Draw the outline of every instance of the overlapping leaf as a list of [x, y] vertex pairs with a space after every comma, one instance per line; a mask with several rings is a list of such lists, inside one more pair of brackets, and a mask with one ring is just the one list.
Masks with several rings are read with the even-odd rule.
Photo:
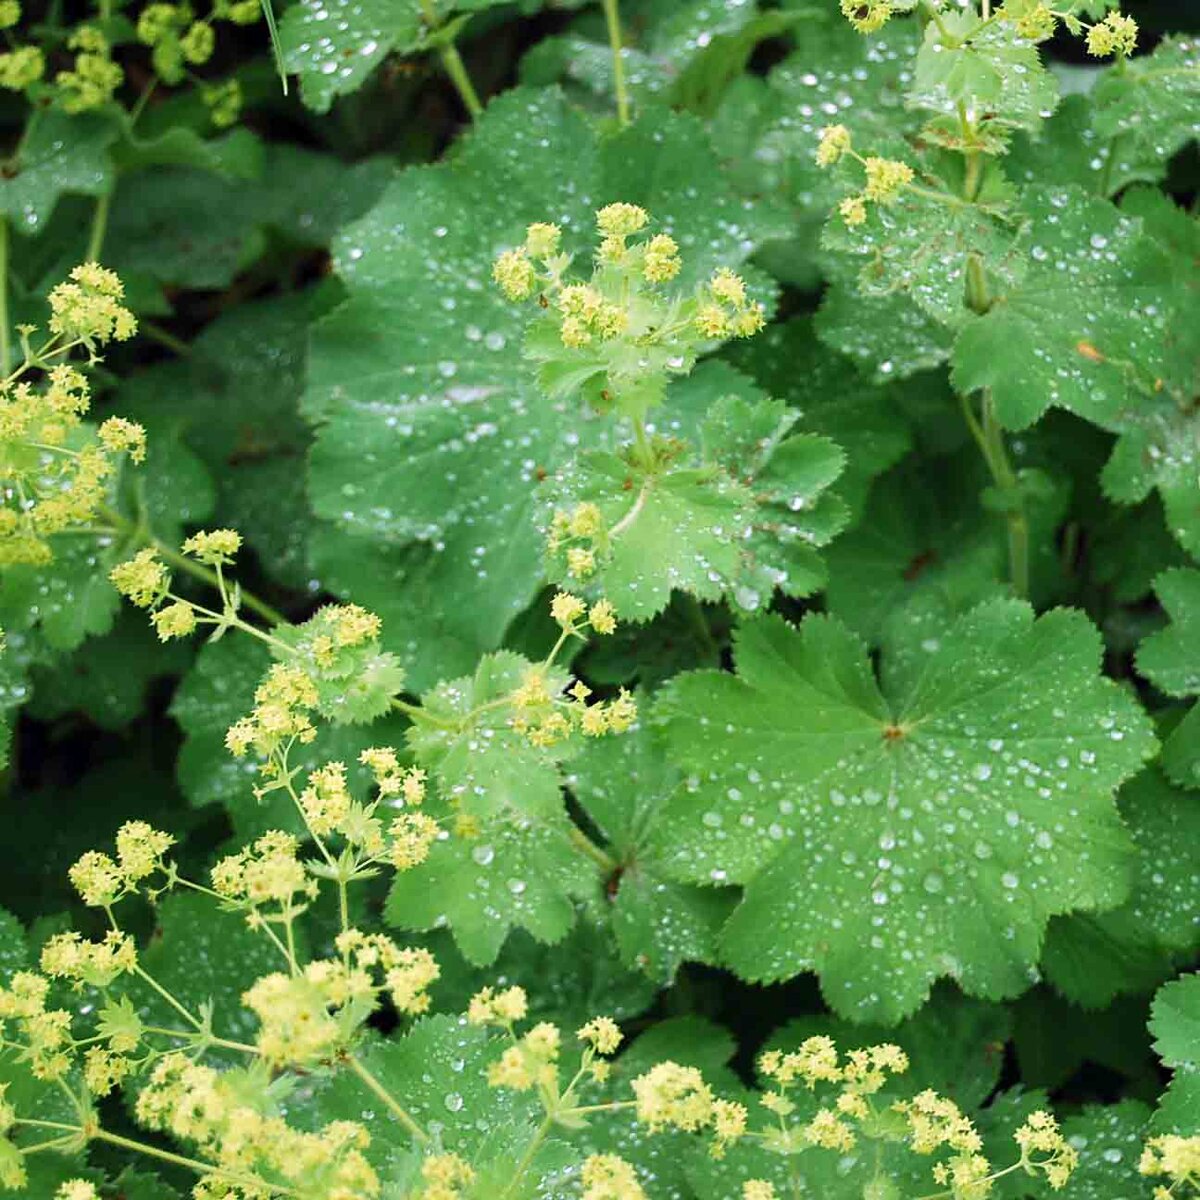
[[609, 427], [569, 401], [549, 403], [534, 390], [533, 373], [520, 354], [526, 315], [505, 301], [488, 279], [495, 253], [522, 240], [525, 224], [551, 218], [562, 225], [569, 249], [585, 245], [594, 208], [616, 199], [640, 203], [679, 241], [686, 264], [682, 287], [697, 282], [717, 264], [737, 265], [761, 236], [760, 219], [718, 182], [701, 127], [683, 118], [655, 113], [601, 146], [590, 127], [555, 94], [516, 91], [496, 100], [470, 139], [443, 165], [404, 172], [370, 215], [343, 235], [337, 247], [338, 266], [351, 298], [317, 328], [310, 367], [309, 414], [321, 423], [310, 472], [311, 497], [318, 515], [393, 546], [422, 540], [439, 561], [439, 586], [455, 598], [462, 628], [481, 650], [496, 645], [505, 625], [530, 600], [541, 575], [541, 546], [531, 517], [535, 484], [583, 448], [607, 443]]
[[972, 317], [958, 335], [954, 350], [954, 383], [963, 392], [990, 387], [998, 417], [1009, 429], [1025, 428], [1055, 404], [1111, 429], [1154, 386], [1168, 360], [1164, 336], [1170, 317], [1171, 264], [1165, 253], [1143, 234], [1141, 223], [1075, 188], [1037, 188], [1026, 192], [1019, 209], [1027, 222], [1029, 264], [1020, 283], [998, 295], [987, 314]]
[[578, 802], [602, 832], [617, 866], [608, 890], [608, 915], [624, 961], [663, 983], [670, 983], [682, 961], [715, 961], [718, 929], [732, 908], [732, 893], [680, 882], [665, 872], [663, 859], [670, 854], [671, 829], [660, 820], [678, 780], [650, 731], [641, 727], [626, 735], [593, 743], [572, 765], [569, 783]]
[[1150, 768], [1126, 785], [1119, 798], [1120, 813], [1136, 847], [1128, 899], [1113, 911], [1053, 917], [1048, 927], [1042, 958], [1043, 971], [1053, 986], [1074, 1002], [1092, 1010], [1108, 1004], [1116, 994], [1149, 990], [1163, 980], [1200, 942], [1200, 922], [1197, 918], [1195, 898], [1200, 888], [1200, 798], [1173, 787], [1158, 769]]
[[[546, 483], [551, 512], [569, 512], [583, 502], [597, 505], [607, 528], [592, 583], [610, 599], [621, 617], [642, 621], [662, 611], [674, 589], [711, 601], [727, 596], [739, 609], [754, 610], [767, 604], [776, 587], [793, 597], [811, 594], [824, 580], [824, 566], [816, 549], [829, 542], [846, 522], [845, 505], [826, 491], [841, 472], [845, 456], [826, 438], [791, 432], [798, 414], [779, 401], [751, 401], [732, 394], [715, 402], [702, 425], [700, 455], [648, 470], [629, 458], [603, 452], [586, 453]], [[572, 583], [564, 556], [551, 555], [549, 574], [567, 587]]]
[[657, 708], [671, 755], [692, 778], [687, 790], [669, 809], [675, 832], [672, 872], [696, 882], [747, 882], [746, 897], [724, 932], [726, 960], [745, 978], [776, 979], [815, 969], [835, 1010], [858, 1019], [894, 1020], [919, 1006], [933, 978], [952, 974], [973, 995], [1012, 995], [1025, 987], [1049, 915], [1078, 908], [1110, 906], [1124, 898], [1129, 846], [1111, 798], [1116, 786], [1136, 771], [1156, 745], [1145, 717], [1128, 697], [1098, 675], [1099, 639], [1084, 617], [1063, 610], [1034, 621], [1030, 608], [1015, 601], [984, 603], [922, 648], [924, 669], [906, 671], [906, 693], [885, 699], [871, 674], [862, 644], [833, 619], [810, 616], [798, 630], [772, 617], [742, 626], [737, 647], [738, 676], [700, 672], [672, 681]]

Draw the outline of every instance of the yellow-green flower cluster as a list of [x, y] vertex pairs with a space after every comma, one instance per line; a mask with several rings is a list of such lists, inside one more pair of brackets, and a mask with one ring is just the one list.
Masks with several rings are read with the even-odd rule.
[[838, 161], [845, 155], [850, 155], [864, 167], [865, 185], [861, 193], [845, 197], [839, 204], [839, 212], [847, 226], [852, 228], [863, 224], [867, 219], [867, 203], [886, 205], [895, 203], [904, 187], [911, 183], [914, 177], [912, 169], [905, 163], [876, 156], [863, 158], [854, 152], [850, 135], [844, 126], [828, 126], [822, 131], [816, 157], [819, 165], [828, 166]]
[[125, 896], [139, 892], [139, 884], [163, 867], [163, 856], [176, 840], [171, 835], [155, 829], [144, 821], [133, 821], [123, 824], [116, 836], [116, 858], [99, 851], [88, 851], [70, 868], [69, 878], [85, 904], [92, 907], [109, 907]]
[[1019, 36], [1033, 42], [1042, 42], [1054, 35], [1057, 27], [1057, 18], [1055, 13], [1039, 0], [1020, 0], [1016, 3], [1009, 1], [998, 13], [999, 18], [1010, 22]]
[[1135, 20], [1116, 11], [1107, 14], [1104, 20], [1092, 26], [1087, 33], [1087, 48], [1089, 53], [1097, 57], [1107, 57], [1115, 55], [1125, 57], [1133, 54], [1137, 44], [1138, 28]]
[[743, 282], [729, 270], [718, 271], [692, 307], [696, 311], [680, 320], [681, 306], [658, 295], [656, 288], [676, 278], [682, 267], [678, 245], [668, 233], [658, 233], [639, 241], [631, 241], [647, 229], [650, 215], [637, 205], [618, 201], [599, 210], [595, 216], [600, 239], [591, 282], [566, 282], [565, 275], [571, 257], [560, 252], [561, 230], [555, 225], [541, 223], [529, 226], [523, 246], [501, 253], [494, 264], [493, 277], [509, 300], [524, 300], [538, 291], [544, 306], [555, 309], [561, 345], [574, 351], [626, 338], [637, 344], [651, 344], [667, 338], [749, 336], [763, 327], [763, 307], [747, 300]]
[[117, 930], [110, 930], [102, 942], [85, 941], [77, 932], [71, 931], [55, 935], [43, 947], [40, 960], [41, 970], [50, 977], [70, 980], [78, 987], [85, 985], [104, 989], [121, 975], [133, 971], [137, 965], [137, 954], [135, 944], [129, 935]]
[[728, 268], [721, 268], [713, 274], [707, 285], [706, 294], [694, 318], [696, 328], [703, 337], [708, 339], [732, 336], [746, 338], [758, 333], [765, 326], [765, 311], [763, 305], [748, 298], [744, 281]]
[[955, 1197], [964, 1200], [981, 1200], [991, 1190], [991, 1166], [982, 1152], [982, 1139], [971, 1120], [965, 1116], [953, 1101], [927, 1089], [908, 1101], [898, 1101], [893, 1106], [894, 1110], [904, 1116], [909, 1126], [909, 1146], [918, 1154], [931, 1154], [944, 1148], [954, 1151], [951, 1157], [936, 1164], [932, 1173], [937, 1184], [950, 1189]]
[[840, 11], [855, 29], [862, 33], [870, 33], [878, 31], [890, 18], [893, 12], [891, 0], [840, 0]]
[[[209, 112], [210, 118], [214, 126], [219, 129], [228, 128], [236, 123], [241, 113], [243, 102], [243, 95], [240, 82], [234, 78], [214, 85], [205, 86], [201, 90], [201, 97]], [[259, 6], [256, 0], [255, 7], [257, 13]]]
[[20, 1057], [35, 1079], [42, 1080], [62, 1079], [72, 1067], [74, 1044], [71, 1032], [71, 1014], [64, 1010], [46, 1008], [51, 983], [46, 977], [31, 971], [19, 971], [14, 974], [7, 988], [0, 988], [0, 1020], [13, 1023], [5, 1028], [7, 1041], [15, 1041], [21, 1046]]
[[546, 667], [534, 664], [526, 669], [519, 685], [509, 696], [513, 714], [510, 723], [513, 729], [527, 738], [535, 746], [546, 748], [555, 746], [577, 732], [586, 737], [599, 737], [609, 733], [623, 733], [637, 720], [637, 704], [627, 689], [621, 688], [616, 698], [607, 702], [587, 703], [593, 691], [580, 680], [575, 680], [560, 694], [551, 693]]
[[594, 1154], [585, 1159], [581, 1167], [580, 1180], [583, 1187], [582, 1200], [646, 1200], [646, 1194], [639, 1181], [633, 1167], [619, 1156], [611, 1154]]
[[255, 691], [255, 707], [249, 715], [240, 719], [226, 732], [225, 745], [235, 757], [244, 757], [251, 748], [265, 761], [264, 773], [271, 777], [278, 773], [279, 765], [275, 757], [277, 751], [295, 741], [306, 744], [315, 739], [316, 731], [308, 714], [316, 706], [318, 698], [316, 686], [304, 669], [289, 663], [275, 663]]
[[21, 6], [18, 0], [0, 0], [0, 29], [6, 30], [14, 27], [19, 23], [21, 15]]
[[466, 1014], [468, 1023], [477, 1026], [492, 1024], [508, 1028], [525, 1017], [528, 1010], [527, 994], [522, 987], [512, 986], [499, 992], [490, 987], [486, 987], [472, 997]]
[[631, 1082], [636, 1101], [636, 1118], [653, 1132], [669, 1127], [693, 1133], [708, 1126], [713, 1122], [715, 1097], [697, 1068], [681, 1065], [672, 1061], [663, 1061]]
[[561, 1046], [561, 1031], [550, 1022], [540, 1022], [506, 1048], [499, 1060], [489, 1064], [487, 1075], [489, 1085], [523, 1091], [537, 1088], [556, 1092], [558, 1080], [558, 1062]]
[[145, 434], [141, 426], [113, 417], [101, 424], [94, 442], [86, 442], [81, 421], [90, 404], [90, 389], [85, 375], [62, 362], [50, 368], [40, 389], [24, 382], [0, 382], [0, 462], [10, 483], [9, 498], [0, 508], [0, 565], [20, 562], [45, 563], [53, 557], [48, 538], [69, 528], [92, 524], [104, 502], [108, 483], [123, 453], [138, 463], [145, 458]]
[[210, 566], [222, 566], [230, 564], [242, 545], [242, 539], [239, 533], [231, 529], [219, 529], [199, 532], [186, 539], [182, 546], [183, 552]]
[[0, 54], [0, 87], [14, 91], [23, 91], [42, 78], [45, 68], [45, 60], [41, 49], [35, 46], [23, 46]]
[[[220, 1170], [249, 1181], [234, 1188], [216, 1177], [217, 1189], [196, 1193], [215, 1200], [227, 1200], [231, 1196], [266, 1196], [279, 1193], [320, 1196], [335, 1200], [372, 1200], [380, 1194], [379, 1179], [364, 1155], [370, 1139], [365, 1129], [355, 1122], [335, 1121], [312, 1133], [295, 1130], [282, 1117], [261, 1113], [246, 1098], [233, 1079], [178, 1053], [165, 1056], [155, 1066], [149, 1082], [136, 1099], [136, 1116], [143, 1125], [197, 1145], [204, 1157]], [[253, 1185], [253, 1181], [269, 1179], [273, 1184]]]
[[124, 79], [122, 68], [113, 61], [108, 40], [97, 26], [82, 25], [68, 38], [67, 47], [77, 52], [72, 71], [59, 71], [55, 78], [59, 102], [64, 111], [73, 114], [98, 108], [109, 102]]
[[470, 1165], [453, 1152], [427, 1156], [422, 1162], [420, 1170], [422, 1185], [413, 1195], [413, 1200], [459, 1200], [463, 1195], [462, 1188], [470, 1187], [475, 1181], [476, 1175]]
[[288, 910], [317, 895], [318, 882], [309, 875], [299, 857], [300, 844], [296, 837], [283, 831], [269, 831], [241, 850], [218, 861], [211, 871], [212, 888], [224, 899], [254, 910], [270, 903]]
[[121, 302], [124, 295], [123, 285], [115, 273], [91, 262], [76, 267], [71, 271], [68, 281], [56, 286], [48, 297], [51, 312], [50, 331], [69, 344], [83, 344], [89, 351], [111, 340], [127, 340], [136, 333], [137, 323], [132, 313]]
[[1164, 1178], [1170, 1182], [1154, 1188], [1154, 1200], [1186, 1200], [1200, 1193], [1200, 1135], [1186, 1136], [1171, 1134], [1152, 1137], [1147, 1142], [1139, 1162], [1139, 1173], [1154, 1178]]
[[80, 1179], [75, 1179], [62, 1183], [55, 1194], [55, 1200], [100, 1200], [100, 1196], [93, 1183]]
[[210, 60], [215, 44], [215, 34], [209, 21], [194, 20], [190, 6], [185, 4], [151, 3], [143, 9], [137, 22], [137, 38], [145, 45], [151, 47], [151, 60], [157, 74], [168, 84], [177, 84], [183, 80], [188, 65], [200, 65]]
[[1065, 1140], [1053, 1115], [1043, 1109], [1032, 1113], [1013, 1136], [1021, 1152], [1021, 1165], [1030, 1174], [1043, 1173], [1052, 1190], [1061, 1190], [1067, 1183], [1078, 1162], [1078, 1151]]

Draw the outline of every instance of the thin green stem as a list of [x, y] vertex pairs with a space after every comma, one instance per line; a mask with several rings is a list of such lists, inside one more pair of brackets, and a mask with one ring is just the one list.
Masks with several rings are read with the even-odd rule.
[[418, 1142], [426, 1143], [429, 1139], [427, 1134], [355, 1055], [351, 1053], [346, 1055], [346, 1062], [365, 1085], [387, 1108]]
[[550, 1130], [552, 1123], [552, 1118], [548, 1114], [540, 1125], [515, 1170], [505, 1191], [501, 1194], [502, 1198], [512, 1194], [528, 1169]]
[[164, 1027], [152, 1026], [143, 1026], [145, 1032], [162, 1036], [167, 1036], [184, 1040], [195, 1040], [201, 1037], [208, 1045], [254, 1055], [261, 1054], [258, 1048], [252, 1045], [209, 1035], [198, 1030], [175, 1030]]
[[568, 837], [574, 847], [591, 859], [604, 871], [609, 874], [617, 870], [619, 863], [600, 847], [590, 840], [583, 831], [576, 826], [572, 825], [569, 831]]
[[[102, 505], [98, 512], [121, 532], [141, 537], [144, 541], [154, 546], [155, 550], [164, 561], [216, 589], [221, 592], [219, 577], [215, 571], [181, 554], [165, 543], [154, 537], [150, 531], [110, 506]], [[244, 605], [274, 625], [288, 623], [286, 617], [275, 609], [243, 589], [239, 598]], [[247, 626], [246, 628], [257, 634], [262, 632]]]
[[259, 1178], [223, 1168], [217, 1165], [184, 1156], [101, 1129], [90, 1131], [90, 1139], [142, 1154], [206, 1175], [210, 1175], [252, 1190], [266, 1190], [275, 1195], [288, 1196], [296, 1194], [293, 1189], [280, 1185], [271, 1184]]
[[618, 4], [618, 0], [603, 0], [603, 8], [612, 56], [618, 120], [622, 127], [630, 123], [630, 105], [624, 67], [622, 38]]
[[451, 42], [441, 46], [439, 53], [444, 69], [455, 87], [468, 113], [474, 122], [483, 114], [483, 106], [475, 89], [457, 47]]
[[9, 227], [7, 218], [0, 215], [0, 377], [7, 377], [11, 360], [10, 331], [8, 301], [8, 259]]
[[155, 323], [144, 319], [139, 319], [138, 331], [183, 358], [192, 354], [192, 346]]
[[204, 1024], [190, 1012], [166, 989], [139, 965], [135, 969], [136, 974], [156, 992], [197, 1031], [204, 1032], [205, 1028]]
[[97, 200], [86, 253], [86, 262], [99, 262], [107, 229], [112, 200], [112, 190], [100, 196]]

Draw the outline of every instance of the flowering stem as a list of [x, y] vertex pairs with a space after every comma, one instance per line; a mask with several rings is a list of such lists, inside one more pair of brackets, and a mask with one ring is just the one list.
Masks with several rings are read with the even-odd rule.
[[8, 248], [9, 230], [7, 218], [0, 216], [0, 377], [7, 377], [11, 360], [10, 334], [8, 304]]
[[[1009, 551], [1010, 580], [1014, 591], [1019, 597], [1027, 597], [1029, 588], [1029, 528], [1016, 473], [1009, 458], [1002, 430], [996, 416], [990, 389], [983, 389], [981, 404], [982, 421], [976, 418], [968, 398], [962, 397], [963, 412], [969, 428], [979, 447], [994, 481], [1010, 504], [1006, 516]], [[991, 299], [981, 259], [975, 254], [970, 254], [966, 264], [968, 308], [979, 314], [986, 313], [991, 306]]]
[[[215, 571], [182, 555], [160, 540], [144, 525], [133, 521], [109, 505], [102, 505], [97, 512], [121, 533], [131, 534], [153, 547], [161, 558], [176, 568], [220, 591], [220, 581]], [[240, 596], [241, 602], [273, 625], [288, 624], [287, 619], [280, 612], [243, 589]]]
[[346, 1055], [345, 1061], [367, 1087], [388, 1109], [418, 1142], [425, 1143], [429, 1140], [428, 1136], [410, 1115], [394, 1098], [356, 1056], [351, 1053]]
[[280, 1185], [271, 1184], [261, 1179], [227, 1170], [216, 1165], [183, 1156], [100, 1129], [85, 1131], [91, 1139], [152, 1157], [253, 1190], [266, 1190], [272, 1194], [288, 1196], [297, 1194], [291, 1189]]
[[112, 190], [98, 197], [86, 252], [86, 262], [98, 262], [100, 257], [106, 233], [112, 199]]
[[135, 967], [135, 973], [155, 991], [197, 1031], [204, 1032], [205, 1028], [202, 1022], [194, 1016], [168, 991], [161, 985], [139, 965]]
[[163, 1027], [151, 1026], [144, 1026], [144, 1032], [186, 1040], [202, 1040], [209, 1045], [249, 1054], [257, 1055], [261, 1052], [255, 1046], [210, 1035], [199, 1031], [183, 1030], [175, 1030]]
[[623, 50], [618, 5], [618, 0], [602, 0], [607, 29], [613, 60], [613, 69], [619, 125], [626, 126], [630, 121], [630, 108], [622, 54]]
[[508, 1186], [502, 1194], [502, 1198], [510, 1196], [530, 1166], [538, 1150], [548, 1134], [552, 1124], [552, 1119], [548, 1114], [543, 1120], [517, 1166]]

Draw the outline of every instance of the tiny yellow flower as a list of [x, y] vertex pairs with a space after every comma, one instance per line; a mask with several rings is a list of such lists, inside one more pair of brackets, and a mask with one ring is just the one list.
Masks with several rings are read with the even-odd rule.
[[713, 297], [718, 301], [739, 307], [743, 306], [746, 301], [745, 283], [740, 277], [728, 268], [720, 268], [712, 276], [709, 283], [709, 289]]
[[571, 628], [587, 610], [587, 604], [581, 599], [566, 592], [559, 592], [554, 597], [551, 604], [551, 613], [553, 618], [562, 628], [567, 629]]
[[116, 589], [138, 607], [150, 607], [158, 601], [169, 587], [170, 577], [165, 567], [157, 558], [154, 548], [145, 548], [137, 553], [133, 558], [114, 567], [110, 572], [109, 578]]
[[622, 1037], [620, 1029], [610, 1017], [598, 1016], [589, 1021], [577, 1031], [576, 1036], [593, 1047], [600, 1054], [611, 1054], [619, 1047]]
[[701, 306], [695, 317], [695, 325], [702, 335], [708, 338], [719, 338], [725, 336], [729, 328], [729, 321], [725, 311], [719, 304], [709, 303]]
[[528, 226], [526, 234], [525, 251], [530, 258], [543, 259], [553, 256], [559, 249], [561, 234], [559, 226], [548, 223], [535, 223]]
[[1132, 54], [1137, 46], [1138, 26], [1134, 19], [1115, 11], [1107, 14], [1103, 21], [1095, 25], [1089, 30], [1087, 38], [1087, 47], [1090, 54], [1097, 57], [1107, 57], [1115, 54], [1126, 57]]
[[615, 632], [616, 626], [615, 610], [611, 602], [606, 599], [601, 599], [591, 606], [588, 617], [592, 630], [601, 635], [610, 635]]
[[867, 213], [864, 201], [862, 196], [851, 196], [842, 200], [839, 205], [839, 212], [847, 226], [852, 228], [862, 225], [866, 220]]
[[895, 200], [903, 186], [913, 180], [913, 171], [906, 163], [877, 157], [870, 157], [865, 160], [865, 167], [867, 179], [864, 195], [867, 200], [887, 204]]
[[613, 203], [599, 210], [596, 215], [598, 229], [605, 235], [623, 237], [638, 233], [648, 222], [648, 215], [645, 210], [638, 206], [626, 203]]
[[505, 251], [499, 255], [493, 267], [493, 278], [508, 299], [515, 301], [526, 299], [532, 294], [536, 283], [536, 271], [523, 249]]
[[643, 275], [646, 280], [653, 283], [663, 283], [668, 282], [677, 276], [681, 268], [678, 246], [673, 238], [665, 234], [659, 234], [651, 238], [645, 245], [643, 264]]
[[839, 124], [825, 127], [821, 130], [816, 158], [817, 164], [823, 167], [836, 163], [851, 146], [851, 135], [845, 126]]
[[595, 555], [592, 550], [578, 547], [571, 547], [567, 553], [567, 560], [568, 572], [572, 577], [580, 579], [586, 578], [595, 572]]
[[856, 30], [863, 33], [877, 32], [890, 18], [892, 11], [890, 0], [840, 0], [840, 8], [842, 13]]

